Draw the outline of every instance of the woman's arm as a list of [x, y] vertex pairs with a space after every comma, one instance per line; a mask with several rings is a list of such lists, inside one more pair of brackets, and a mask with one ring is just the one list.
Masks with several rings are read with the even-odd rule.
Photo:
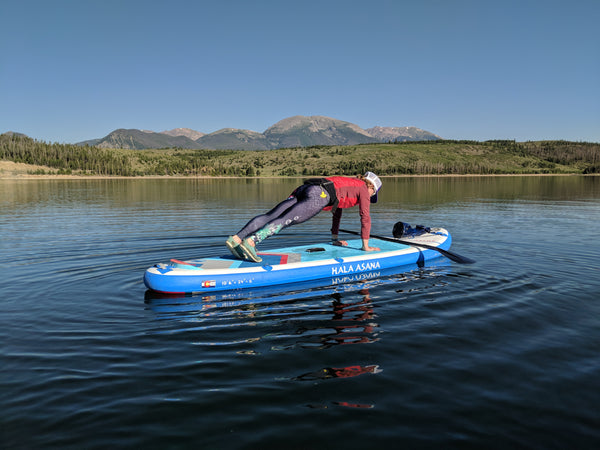
[[364, 251], [378, 251], [381, 249], [377, 247], [371, 247], [369, 244], [370, 231], [371, 227], [370, 208], [370, 194], [368, 189], [366, 185], [360, 189], [359, 198], [359, 213], [361, 220], [361, 236], [363, 244], [361, 249]]

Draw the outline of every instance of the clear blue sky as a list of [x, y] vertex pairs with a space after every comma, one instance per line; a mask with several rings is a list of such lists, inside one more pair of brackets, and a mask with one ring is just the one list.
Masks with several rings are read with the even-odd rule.
[[184, 126], [207, 134], [227, 126], [261, 132], [278, 121], [294, 115], [325, 115], [368, 128], [374, 126], [417, 126], [449, 139], [515, 139], [519, 140], [560, 139], [600, 142], [600, 0], [363, 0], [290, 0], [133, 1], [125, 0], [4, 0], [0, 1], [0, 132], [17, 131], [43, 141], [72, 143], [104, 136], [119, 127], [161, 131]]

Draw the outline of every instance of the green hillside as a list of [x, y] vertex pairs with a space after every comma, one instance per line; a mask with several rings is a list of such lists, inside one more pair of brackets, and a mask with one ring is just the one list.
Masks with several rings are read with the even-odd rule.
[[262, 151], [222, 150], [155, 149], [141, 150], [105, 149], [65, 144], [50, 144], [14, 134], [2, 134], [0, 138], [0, 159], [22, 163], [48, 166], [48, 170], [37, 170], [38, 174], [76, 174], [130, 176], [164, 175], [177, 176], [303, 176], [340, 174], [351, 175], [371, 170], [381, 175], [508, 174], [583, 174], [600, 173], [600, 143], [558, 141], [520, 142], [510, 141], [431, 141], [384, 144], [380, 143], [345, 146], [319, 146]]

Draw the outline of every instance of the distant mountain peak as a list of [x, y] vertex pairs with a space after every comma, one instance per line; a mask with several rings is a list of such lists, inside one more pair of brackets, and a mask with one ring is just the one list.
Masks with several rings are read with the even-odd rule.
[[282, 120], [278, 122], [265, 131], [265, 133], [284, 133], [296, 128], [306, 127], [310, 132], [320, 132], [335, 127], [345, 126], [360, 134], [367, 134], [363, 129], [352, 123], [324, 116], [307, 116], [297, 115]]
[[206, 134], [187, 128], [177, 128], [161, 132], [161, 134], [165, 134], [171, 136], [183, 136], [195, 141]]
[[274, 147], [303, 147], [315, 145], [349, 145], [373, 142], [377, 141], [358, 126], [349, 122], [323, 116], [294, 116], [289, 118], [281, 120], [266, 130], [264, 134]]
[[364, 130], [371, 136], [382, 142], [397, 141], [429, 140], [434, 140], [441, 139], [440, 137], [434, 134], [416, 127], [407, 126], [405, 127], [388, 127], [377, 126]]

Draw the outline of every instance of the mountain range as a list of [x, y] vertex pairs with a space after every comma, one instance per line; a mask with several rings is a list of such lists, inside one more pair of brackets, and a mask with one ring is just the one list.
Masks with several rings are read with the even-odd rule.
[[179, 128], [161, 132], [133, 129], [117, 129], [103, 138], [84, 141], [77, 144], [109, 148], [139, 149], [162, 148], [252, 150], [266, 150], [280, 148], [305, 147], [320, 145], [351, 145], [368, 143], [437, 140], [442, 138], [432, 133], [415, 127], [384, 127], [378, 126], [364, 130], [355, 124], [323, 116], [294, 116], [279, 121], [262, 133], [242, 129], [226, 128], [207, 134], [186, 128]]

